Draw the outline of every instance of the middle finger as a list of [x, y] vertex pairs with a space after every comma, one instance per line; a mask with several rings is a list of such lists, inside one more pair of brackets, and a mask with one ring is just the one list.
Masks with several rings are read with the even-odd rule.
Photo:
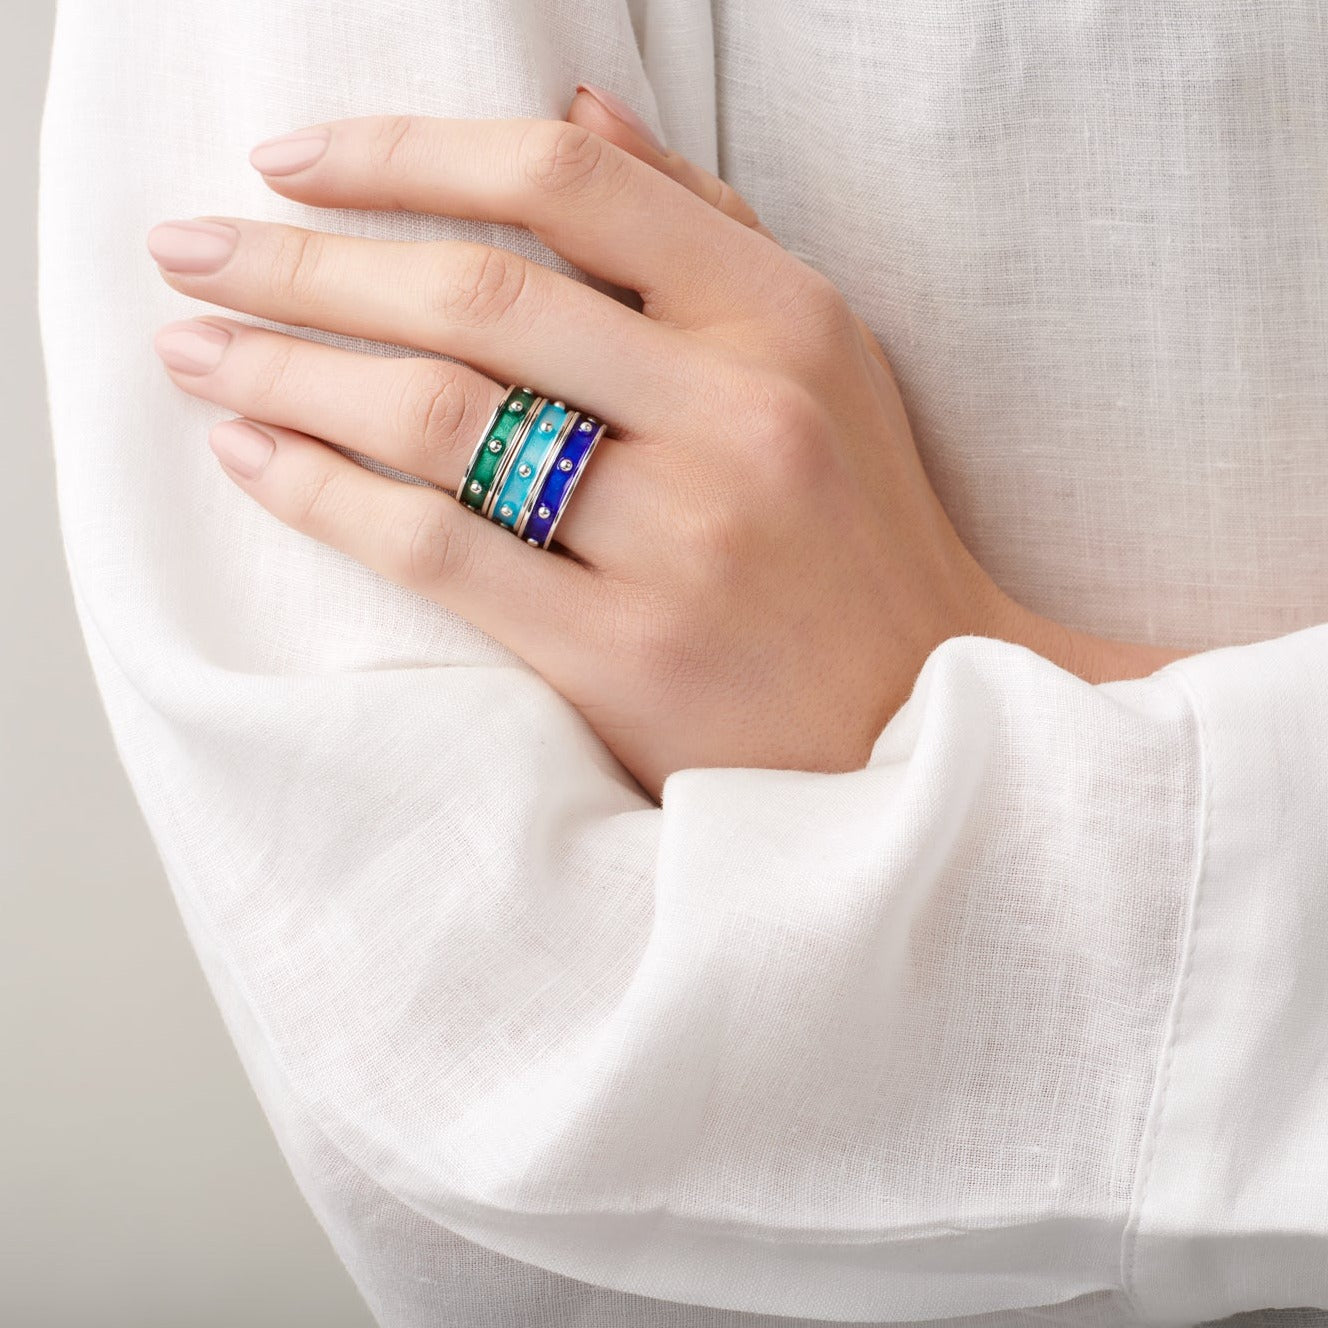
[[460, 359], [503, 381], [517, 380], [606, 419], [618, 435], [648, 433], [681, 410], [695, 392], [683, 375], [692, 358], [688, 334], [649, 318], [585, 284], [507, 250], [464, 241], [391, 241], [341, 236], [284, 225], [229, 218], [210, 218], [158, 225], [149, 233], [148, 246], [169, 284], [187, 295], [276, 321], [441, 352]]

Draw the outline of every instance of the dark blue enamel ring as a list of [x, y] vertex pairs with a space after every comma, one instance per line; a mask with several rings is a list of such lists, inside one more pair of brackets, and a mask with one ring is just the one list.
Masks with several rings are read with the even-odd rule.
[[547, 469], [520, 534], [530, 544], [547, 549], [552, 541], [558, 523], [567, 508], [576, 485], [606, 427], [602, 422], [586, 415], [578, 415], [570, 430], [565, 433], [556, 454]]

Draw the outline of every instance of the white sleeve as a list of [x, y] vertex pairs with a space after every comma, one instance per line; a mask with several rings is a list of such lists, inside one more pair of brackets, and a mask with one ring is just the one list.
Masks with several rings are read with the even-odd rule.
[[[312, 212], [269, 194], [244, 160], [257, 139], [315, 120], [388, 109], [430, 114], [559, 114], [577, 78], [597, 76], [651, 103], [626, 0], [493, 4], [464, 0], [331, 6], [306, 0], [66, 0], [61, 9], [42, 146], [41, 299], [63, 532], [77, 608], [120, 753], [223, 1011], [297, 1177], [381, 1321], [401, 1327], [538, 1323], [540, 1300], [627, 1292], [642, 1325], [737, 1325], [737, 1315], [670, 1317], [657, 1302], [863, 1324], [980, 1315], [1013, 1326], [1021, 1309], [1077, 1303], [1093, 1324], [1196, 1321], [1259, 1306], [1328, 1303], [1328, 626], [1191, 658], [1138, 681], [1092, 687], [1020, 647], [968, 636], [939, 645], [861, 772], [682, 771], [668, 781], [662, 810], [648, 803], [567, 705], [540, 678], [462, 621], [276, 523], [224, 477], [203, 440], [215, 410], [174, 390], [152, 355], [151, 332], [189, 306], [158, 279], [142, 239], [156, 220], [211, 212], [261, 216], [380, 236], [459, 234], [458, 223], [414, 216]], [[674, 107], [673, 141], [713, 142], [710, 109], [689, 125]], [[465, 228], [567, 269], [528, 236]], [[485, 1275], [493, 1284], [468, 1302], [462, 1284]], [[679, 0], [677, 35], [700, 11]]]

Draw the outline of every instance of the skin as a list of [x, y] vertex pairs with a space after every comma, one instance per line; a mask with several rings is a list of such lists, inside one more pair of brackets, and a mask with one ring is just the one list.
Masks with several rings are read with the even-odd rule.
[[[296, 132], [327, 147], [313, 165], [264, 176], [273, 191], [314, 206], [427, 212], [521, 225], [595, 279], [599, 289], [497, 248], [460, 241], [393, 243], [226, 216], [188, 223], [192, 258], [165, 223], [148, 236], [164, 280], [181, 293], [237, 312], [447, 355], [386, 359], [214, 316], [162, 328], [156, 346], [178, 387], [235, 412], [274, 444], [260, 469], [252, 436], [238, 461], [225, 456], [236, 426], [219, 425], [210, 438], [228, 476], [278, 519], [466, 617], [525, 659], [578, 709], [629, 771], [658, 800], [668, 774], [692, 766], [736, 766], [838, 771], [860, 768], [934, 646], [955, 635], [984, 635], [1023, 645], [1091, 683], [1144, 676], [1184, 653], [1081, 634], [1026, 609], [1001, 591], [965, 549], [927, 479], [884, 351], [826, 278], [782, 248], [730, 186], [652, 141], [641, 124], [590, 93], [579, 92], [565, 121], [361, 117]], [[554, 552], [534, 549], [453, 499], [480, 431], [512, 381], [558, 397], [610, 423], [560, 526]], [[370, 472], [325, 444], [343, 444], [430, 483], [415, 486]]]

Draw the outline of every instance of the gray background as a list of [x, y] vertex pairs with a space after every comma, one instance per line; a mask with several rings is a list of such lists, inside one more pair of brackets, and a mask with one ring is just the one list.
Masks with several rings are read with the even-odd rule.
[[186, 939], [157, 857], [116, 757], [74, 617], [58, 530], [35, 301], [36, 151], [55, 0], [6, 0], [0, 31], [0, 176], [4, 181], [0, 380], [6, 454], [0, 496], [0, 1001], [0, 1324], [22, 1328], [369, 1328], [371, 1318], [288, 1174], [214, 1007]]

